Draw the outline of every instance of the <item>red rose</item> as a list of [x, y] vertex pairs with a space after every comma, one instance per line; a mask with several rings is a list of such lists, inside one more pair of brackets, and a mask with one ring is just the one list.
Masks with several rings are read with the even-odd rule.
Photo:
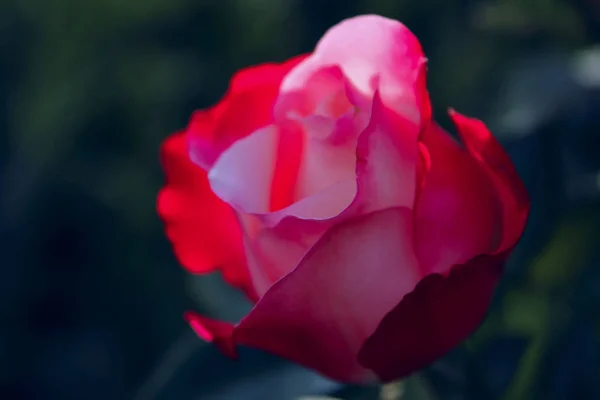
[[372, 15], [347, 19], [327, 31], [312, 54], [277, 64], [266, 64], [242, 70], [233, 77], [228, 92], [215, 108], [195, 112], [187, 128], [164, 141], [162, 159], [168, 183], [158, 196], [158, 209], [179, 260], [192, 274], [220, 270], [228, 282], [244, 291], [256, 306], [236, 325], [210, 319], [190, 312], [185, 316], [198, 334], [235, 358], [238, 344], [269, 351], [341, 381], [360, 382], [375, 378], [386, 381], [402, 377], [438, 358], [468, 336], [482, 320], [502, 270], [503, 260], [516, 244], [524, 228], [529, 208], [528, 196], [509, 159], [482, 122], [450, 112], [465, 146], [456, 142], [432, 120], [426, 85], [426, 61], [417, 38], [398, 21]]

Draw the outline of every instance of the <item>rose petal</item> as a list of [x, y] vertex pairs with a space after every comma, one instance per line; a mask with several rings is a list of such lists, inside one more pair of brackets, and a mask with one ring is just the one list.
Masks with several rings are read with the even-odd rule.
[[271, 123], [273, 106], [278, 95], [280, 84], [286, 73], [308, 56], [300, 55], [280, 64], [264, 64], [243, 69], [238, 72], [232, 77], [228, 91], [215, 107], [205, 110], [196, 111], [193, 116], [186, 130], [189, 137], [194, 162], [206, 170], [210, 168], [221, 153], [237, 140]]
[[[346, 179], [302, 200], [283, 210], [261, 217], [260, 222], [253, 222], [254, 228], [245, 228], [246, 253], [250, 254], [249, 263], [255, 285], [260, 295], [272, 284], [291, 271], [300, 259], [332, 225], [360, 215], [393, 207], [401, 207], [412, 208], [416, 191], [417, 159], [427, 168], [427, 153], [417, 145], [418, 131], [381, 102], [380, 98], [376, 93], [371, 114], [371, 120], [366, 130], [361, 134], [356, 152], [359, 159], [353, 179]], [[339, 199], [338, 206], [331, 209], [332, 199]], [[318, 210], [325, 211], [318, 215]], [[348, 199], [352, 202], [348, 207]]]
[[262, 298], [252, 311], [239, 325], [234, 336], [238, 343], [262, 349], [292, 360], [338, 380], [363, 381], [366, 372], [357, 363], [355, 357], [364, 340], [374, 331], [380, 320], [406, 292], [412, 290], [418, 279], [415, 261], [411, 251], [412, 231], [410, 211], [405, 209], [390, 209], [354, 219], [334, 227], [323, 236], [292, 272], [274, 285]]
[[184, 315], [184, 319], [188, 322], [196, 334], [207, 342], [214, 343], [224, 354], [233, 359], [237, 359], [238, 355], [237, 350], [231, 339], [234, 329], [234, 325], [229, 323], [208, 318], [197, 314], [193, 312], [186, 312]]
[[502, 252], [514, 246], [522, 234], [528, 217], [530, 204], [528, 193], [517, 173], [510, 159], [500, 145], [487, 128], [484, 123], [478, 120], [461, 115], [453, 110], [449, 110], [450, 116], [456, 126], [461, 137], [470, 154], [487, 174], [494, 185], [503, 216], [502, 224], [503, 230], [501, 240], [494, 253]]
[[284, 99], [286, 93], [292, 94], [301, 92], [315, 73], [325, 67], [338, 66], [354, 90], [350, 100], [356, 106], [368, 108], [375, 91], [379, 88], [384, 103], [414, 123], [419, 125], [422, 111], [419, 106], [418, 94], [414, 88], [425, 60], [421, 47], [416, 37], [400, 22], [375, 15], [366, 15], [347, 19], [328, 30], [318, 43], [313, 54], [303, 61], [286, 76], [281, 85], [281, 89]]
[[[371, 373], [357, 363], [356, 357], [366, 338], [374, 332], [383, 316], [398, 303], [403, 296], [414, 288], [419, 278], [416, 261], [412, 253], [412, 217], [409, 209], [394, 208], [359, 217], [335, 226], [324, 235], [291, 273], [275, 284], [261, 299], [247, 317], [242, 320], [233, 333], [232, 342], [264, 350], [281, 356], [318, 371], [336, 380], [352, 382], [362, 382], [371, 378]], [[212, 324], [202, 324], [204, 330], [212, 331]], [[218, 336], [218, 331], [211, 334], [202, 333], [204, 337]]]
[[328, 66], [312, 70], [310, 76], [307, 76], [302, 86], [293, 91], [282, 90], [282, 94], [278, 98], [274, 109], [274, 113], [277, 120], [294, 119], [299, 119], [317, 116], [330, 118], [334, 120], [351, 109], [352, 105], [347, 96], [348, 82], [341, 69], [337, 66]]
[[[298, 203], [304, 201], [303, 206], [307, 210], [301, 213], [297, 210], [288, 210], [287, 215], [301, 216], [305, 218], [318, 219], [331, 218], [341, 213], [352, 201], [356, 193], [356, 140], [352, 140], [345, 143], [331, 143], [330, 141], [306, 137], [304, 144], [304, 149], [299, 167], [294, 199], [297, 203], [291, 207], [297, 208], [301, 205]], [[311, 202], [312, 207], [307, 207], [307, 202]], [[347, 129], [353, 129], [352, 125]]]
[[445, 131], [436, 124], [432, 124], [421, 134], [420, 145], [428, 150], [430, 166], [424, 179], [424, 185], [417, 198], [415, 208], [416, 252], [424, 274], [435, 272], [440, 273], [447, 273], [452, 265], [464, 263], [478, 255], [488, 253], [494, 249], [500, 236], [499, 228], [501, 221], [500, 210], [498, 209], [496, 195], [487, 175], [465, 150], [458, 145]]
[[417, 168], [419, 153], [417, 141], [419, 130], [385, 105], [376, 91], [373, 101], [371, 112], [371, 118], [367, 127], [358, 139], [356, 172], [358, 181], [358, 194], [351, 208], [351, 212], [365, 213], [392, 207], [406, 207], [412, 209], [415, 197]]
[[505, 254], [492, 256], [481, 256], [470, 261], [464, 265], [456, 266], [447, 277], [437, 274], [430, 275], [421, 281], [412, 293], [408, 294], [382, 321], [374, 334], [370, 336], [359, 353], [358, 359], [363, 366], [372, 370], [385, 382], [402, 378], [427, 365], [442, 356], [469, 336], [483, 320], [501, 274]]
[[158, 212], [165, 224], [167, 236], [172, 243], [178, 259], [186, 269], [193, 273], [205, 273], [218, 270], [222, 272], [226, 281], [242, 289], [252, 300], [256, 298], [245, 264], [241, 232], [233, 210], [212, 193], [205, 172], [189, 160], [185, 133], [177, 133], [166, 139], [161, 148], [161, 159], [166, 175], [166, 186], [160, 191], [157, 201]]
[[221, 199], [240, 212], [249, 214], [269, 212], [270, 204], [271, 185], [277, 160], [277, 149], [280, 133], [277, 126], [269, 125], [234, 143], [221, 155], [210, 170], [208, 176], [212, 191]]
[[[273, 226], [286, 217], [294, 217], [302, 219], [325, 219], [334, 217], [341, 213], [352, 201], [356, 192], [355, 163], [355, 146], [346, 144], [335, 144], [315, 138], [309, 138], [297, 123], [277, 126], [273, 125], [261, 129], [231, 145], [215, 163], [209, 173], [211, 188], [217, 196], [241, 213], [261, 216], [265, 226]], [[283, 204], [287, 205], [282, 209], [277, 208]]]
[[284, 218], [273, 226], [267, 227], [259, 217], [247, 215], [239, 215], [244, 227], [244, 245], [251, 277], [257, 294], [261, 297], [273, 284], [292, 271], [305, 255], [334, 223], [332, 220], [306, 220], [295, 217]]
[[416, 194], [415, 199], [418, 199], [421, 192], [425, 186], [426, 178], [431, 168], [431, 156], [426, 146], [421, 142], [418, 143], [419, 157], [419, 161], [417, 165], [417, 175], [418, 185]]

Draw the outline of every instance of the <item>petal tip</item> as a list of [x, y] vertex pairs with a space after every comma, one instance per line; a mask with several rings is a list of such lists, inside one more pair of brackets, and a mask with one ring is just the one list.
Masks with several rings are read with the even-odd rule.
[[233, 360], [240, 359], [233, 338], [235, 327], [233, 324], [212, 319], [201, 316], [193, 312], [188, 311], [184, 313], [183, 317], [199, 337], [208, 342], [215, 344], [220, 351]]

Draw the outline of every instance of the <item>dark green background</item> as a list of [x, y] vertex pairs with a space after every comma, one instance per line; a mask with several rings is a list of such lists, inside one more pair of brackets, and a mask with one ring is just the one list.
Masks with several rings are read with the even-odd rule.
[[183, 127], [192, 111], [215, 103], [224, 91], [232, 73], [240, 68], [265, 61], [279, 61], [311, 49], [326, 29], [346, 17], [373, 12], [401, 20], [418, 35], [429, 59], [429, 87], [439, 122], [451, 129], [444, 110], [451, 106], [463, 113], [485, 119], [505, 145], [531, 193], [532, 213], [524, 238], [511, 259], [491, 313], [479, 331], [456, 351], [407, 382], [405, 399], [506, 399], [511, 400], [600, 399], [600, 116], [600, 52], [593, 47], [600, 40], [600, 3], [593, 0], [509, 0], [499, 1], [437, 0], [2, 0], [0, 6], [0, 400], [225, 399], [289, 400], [304, 394], [328, 394], [347, 399], [376, 398], [375, 389], [343, 387], [321, 379], [297, 367], [256, 351], [242, 351], [242, 363], [233, 363], [194, 337], [180, 317], [189, 308], [235, 320], [248, 309], [239, 296], [224, 288], [218, 277], [199, 279], [186, 274], [177, 264], [155, 212], [155, 197], [164, 179], [158, 161], [159, 144], [168, 134]]

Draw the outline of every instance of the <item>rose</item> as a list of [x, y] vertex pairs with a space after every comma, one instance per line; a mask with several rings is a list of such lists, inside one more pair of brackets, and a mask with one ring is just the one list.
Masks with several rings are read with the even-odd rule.
[[432, 120], [425, 82], [425, 59], [416, 37], [399, 22], [373, 15], [347, 19], [327, 31], [312, 54], [277, 64], [268, 64], [245, 69], [234, 75], [227, 93], [215, 107], [195, 113], [186, 129], [166, 139], [162, 149], [162, 159], [168, 184], [159, 194], [158, 209], [180, 262], [193, 274], [220, 270], [229, 283], [243, 290], [256, 305], [236, 326], [189, 312], [185, 316], [200, 337], [213, 342], [230, 357], [236, 357], [236, 345], [244, 345], [275, 353], [340, 381], [363, 382], [375, 378], [386, 381], [402, 377], [438, 358], [469, 335], [483, 319], [506, 258], [522, 234], [529, 209], [528, 196], [510, 161], [482, 122], [449, 112], [465, 145], [458, 144]]

